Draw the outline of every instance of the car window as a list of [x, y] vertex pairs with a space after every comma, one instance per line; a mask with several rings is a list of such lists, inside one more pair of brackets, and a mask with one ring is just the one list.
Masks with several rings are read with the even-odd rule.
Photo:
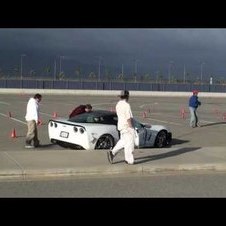
[[80, 114], [68, 119], [68, 121], [76, 122], [81, 123], [97, 123], [113, 125], [117, 125], [117, 116], [116, 114], [112, 114], [108, 112], [98, 111], [94, 111], [89, 113], [87, 113], [89, 112]]
[[133, 124], [134, 128], [139, 129], [143, 128], [145, 126], [133, 118]]

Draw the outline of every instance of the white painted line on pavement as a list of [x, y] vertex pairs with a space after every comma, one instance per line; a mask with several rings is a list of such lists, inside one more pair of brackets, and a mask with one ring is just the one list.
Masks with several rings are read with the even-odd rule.
[[152, 118], [146, 118], [149, 120], [158, 121], [164, 123], [176, 125], [180, 125], [179, 126], [184, 124], [178, 123], [177, 123], [166, 121], [156, 119]]
[[[18, 119], [14, 118], [15, 117], [10, 117], [12, 120], [19, 122], [26, 125], [27, 123]], [[1, 113], [0, 114], [1, 115], [5, 117], [9, 117], [8, 115]]]
[[8, 105], [12, 105], [10, 104], [8, 104], [10, 103], [0, 101], [0, 104]]

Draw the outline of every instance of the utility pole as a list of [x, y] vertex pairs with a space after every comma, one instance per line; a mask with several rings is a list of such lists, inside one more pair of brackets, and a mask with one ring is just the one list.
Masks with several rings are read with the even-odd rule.
[[21, 54], [21, 81], [23, 78], [23, 57], [27, 56], [25, 54]]
[[202, 62], [201, 65], [201, 72], [200, 79], [202, 85], [203, 75], [203, 65], [206, 63]]
[[174, 65], [174, 62], [172, 61], [169, 62], [168, 71], [168, 81], [170, 84], [171, 80], [171, 67], [173, 63]]
[[60, 56], [60, 75], [62, 71], [62, 63], [61, 59], [64, 59], [64, 56]]
[[185, 63], [184, 66], [184, 81], [183, 81], [185, 84], [186, 80], [186, 72]]
[[98, 81], [102, 80], [101, 79], [101, 61], [102, 57], [100, 55], [99, 57], [98, 70]]
[[54, 61], [54, 80], [56, 80], [56, 58]]

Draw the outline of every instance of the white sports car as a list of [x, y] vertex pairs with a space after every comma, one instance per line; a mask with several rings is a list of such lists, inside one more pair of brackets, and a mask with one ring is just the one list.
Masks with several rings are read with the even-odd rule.
[[[115, 112], [100, 110], [96, 110], [94, 111], [80, 114], [73, 117], [69, 119], [63, 118], [53, 119], [49, 120], [48, 127], [48, 131], [50, 142], [58, 144], [64, 147], [69, 147], [75, 149], [84, 149], [88, 150], [101, 149], [110, 149], [115, 145], [119, 138], [119, 132], [117, 129], [117, 116]], [[172, 133], [165, 127], [161, 125], [150, 125], [141, 123], [134, 119], [134, 125], [136, 133], [135, 141], [135, 145], [137, 148], [150, 147], [156, 147], [161, 148], [167, 145], [169, 145], [172, 139]]]

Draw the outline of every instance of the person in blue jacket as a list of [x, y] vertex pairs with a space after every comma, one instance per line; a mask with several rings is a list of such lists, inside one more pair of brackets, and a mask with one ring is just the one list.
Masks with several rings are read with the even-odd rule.
[[201, 104], [201, 103], [198, 99], [198, 90], [193, 90], [193, 95], [189, 98], [189, 102], [190, 118], [190, 125], [192, 128], [199, 127], [200, 127], [200, 124], [198, 122], [197, 109]]

